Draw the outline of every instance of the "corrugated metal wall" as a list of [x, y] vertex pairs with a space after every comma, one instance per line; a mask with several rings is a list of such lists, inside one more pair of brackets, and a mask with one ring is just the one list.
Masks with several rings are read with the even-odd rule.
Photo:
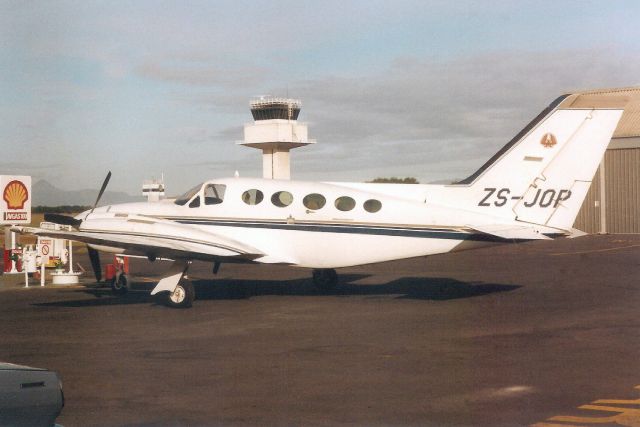
[[598, 233], [600, 230], [601, 215], [600, 204], [600, 167], [598, 169], [588, 192], [574, 224], [574, 228], [590, 233]]
[[607, 151], [605, 158], [605, 170], [606, 186], [605, 191], [606, 201], [607, 233], [640, 233], [640, 149], [617, 149]]
[[[640, 148], [633, 148], [629, 149], [609, 149], [605, 154], [605, 177], [606, 233], [640, 233]], [[599, 168], [573, 227], [589, 233], [596, 233], [601, 232], [600, 206], [602, 202], [600, 198], [600, 171]]]

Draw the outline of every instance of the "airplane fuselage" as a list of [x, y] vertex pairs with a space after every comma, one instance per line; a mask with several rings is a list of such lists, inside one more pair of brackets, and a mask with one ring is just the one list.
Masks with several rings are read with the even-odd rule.
[[[491, 224], [497, 221], [490, 216], [476, 211], [461, 209], [455, 203], [465, 189], [454, 186], [344, 183], [321, 183], [240, 178], [209, 180], [179, 204], [173, 199], [147, 203], [128, 203], [97, 208], [89, 218], [128, 214], [168, 220], [200, 229], [241, 242], [267, 254], [254, 260], [261, 263], [280, 263], [312, 268], [336, 268], [447, 252], [490, 244], [501, 240], [472, 230], [466, 224]], [[222, 190], [221, 197], [206, 197], [207, 186]]]

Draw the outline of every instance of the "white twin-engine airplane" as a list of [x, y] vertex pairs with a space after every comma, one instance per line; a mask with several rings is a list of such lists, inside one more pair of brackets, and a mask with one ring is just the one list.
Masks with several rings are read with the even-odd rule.
[[[217, 179], [200, 184], [179, 197], [151, 203], [127, 203], [94, 208], [75, 217], [48, 214], [46, 220], [73, 227], [69, 230], [54, 231], [38, 228], [14, 227], [14, 231], [87, 242], [96, 278], [101, 279], [98, 251], [175, 260], [170, 270], [150, 293], [163, 295], [166, 304], [173, 307], [190, 307], [194, 299], [194, 287], [184, 276], [192, 260], [211, 261], [215, 273], [222, 262], [282, 264], [313, 269], [313, 281], [321, 289], [331, 289], [338, 283], [336, 268], [449, 252], [496, 243], [508, 243], [579, 235], [572, 226], [626, 103], [623, 99], [572, 94], [559, 97], [477, 171], [466, 179], [452, 185], [417, 185], [317, 182], [237, 178]], [[111, 285], [116, 292], [127, 291], [127, 276], [121, 276]], [[96, 205], [108, 182], [109, 174], [102, 187]]]

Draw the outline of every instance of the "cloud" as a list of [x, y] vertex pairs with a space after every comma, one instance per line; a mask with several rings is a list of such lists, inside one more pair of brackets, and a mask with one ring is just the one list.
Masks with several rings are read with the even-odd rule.
[[45, 170], [53, 168], [56, 168], [60, 166], [60, 162], [51, 162], [34, 164], [29, 162], [21, 161], [0, 161], [0, 169], [4, 171], [14, 171], [11, 173], [24, 173], [25, 170]]
[[[440, 179], [464, 177], [474, 171], [554, 99], [563, 93], [590, 88], [634, 85], [640, 70], [640, 60], [635, 56], [602, 49], [586, 49], [549, 52], [492, 52], [449, 60], [412, 57], [398, 58], [382, 71], [351, 77], [336, 75], [313, 79], [300, 79], [289, 84], [288, 92], [303, 102], [301, 121], [309, 120], [309, 137], [319, 141], [316, 145], [294, 150], [292, 164], [297, 178], [309, 179], [369, 179], [381, 175], [414, 175], [424, 182]], [[188, 94], [182, 99], [187, 103], [232, 114], [228, 119], [249, 118], [246, 100], [257, 93], [283, 94], [282, 84], [259, 83], [249, 86], [228, 81], [227, 90], [214, 90]], [[236, 140], [242, 135], [239, 121], [237, 125], [222, 127], [210, 137], [222, 140]], [[179, 78], [188, 81], [188, 73]]]
[[268, 72], [267, 68], [255, 67], [226, 67], [199, 61], [185, 61], [178, 62], [158, 59], [146, 61], [136, 68], [136, 72], [142, 77], [158, 81], [176, 83], [194, 86], [210, 86], [226, 88], [230, 88], [247, 85], [252, 86], [263, 81], [265, 76]]
[[[407, 170], [427, 180], [443, 178], [440, 165], [445, 161], [454, 161], [457, 166], [447, 174], [450, 178], [472, 172], [481, 161], [496, 151], [556, 97], [570, 91], [600, 87], [627, 86], [634, 84], [640, 71], [640, 60], [635, 56], [595, 49], [557, 52], [496, 52], [447, 61], [412, 58], [397, 59], [385, 72], [358, 78], [331, 77], [297, 82], [290, 91], [303, 100], [303, 113], [312, 119], [310, 137], [318, 139], [318, 147], [331, 152], [331, 168], [352, 169], [375, 165], [382, 171], [396, 165], [408, 166]], [[316, 170], [311, 160], [304, 170]]]

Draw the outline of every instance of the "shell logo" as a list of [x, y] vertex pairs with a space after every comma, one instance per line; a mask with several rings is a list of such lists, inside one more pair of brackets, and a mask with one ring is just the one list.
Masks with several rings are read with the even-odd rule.
[[28, 200], [29, 196], [28, 191], [26, 187], [22, 182], [17, 180], [13, 180], [7, 184], [3, 192], [3, 199], [7, 204], [7, 208], [16, 210], [24, 208], [24, 203]]

